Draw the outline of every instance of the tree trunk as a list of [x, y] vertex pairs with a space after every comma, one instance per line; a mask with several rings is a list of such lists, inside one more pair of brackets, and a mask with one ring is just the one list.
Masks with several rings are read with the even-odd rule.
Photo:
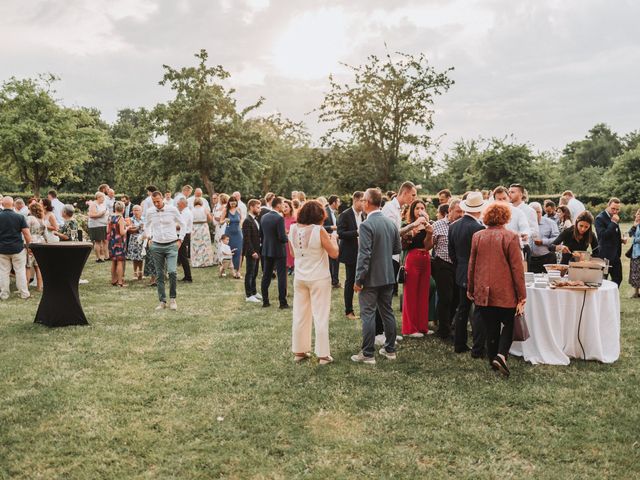
[[200, 174], [201, 178], [210, 198], [212, 198], [212, 196], [215, 192], [213, 185], [213, 184], [210, 179], [208, 173], [205, 171], [200, 171]]

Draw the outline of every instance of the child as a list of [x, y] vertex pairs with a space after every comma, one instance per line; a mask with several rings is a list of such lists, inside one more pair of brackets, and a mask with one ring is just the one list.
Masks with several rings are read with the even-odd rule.
[[229, 245], [229, 236], [224, 233], [221, 237], [219, 245], [220, 271], [220, 277], [226, 277], [225, 271], [230, 268], [233, 255], [236, 249], [231, 249]]

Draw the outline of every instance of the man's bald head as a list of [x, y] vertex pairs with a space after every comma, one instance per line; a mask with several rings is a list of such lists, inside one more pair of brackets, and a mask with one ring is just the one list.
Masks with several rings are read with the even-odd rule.
[[12, 209], [13, 207], [13, 198], [9, 196], [4, 196], [2, 199], [2, 205], [3, 209]]

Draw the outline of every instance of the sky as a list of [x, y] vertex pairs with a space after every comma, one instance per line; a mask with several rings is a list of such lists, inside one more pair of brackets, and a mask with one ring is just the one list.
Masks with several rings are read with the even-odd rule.
[[204, 47], [212, 64], [221, 64], [231, 73], [230, 84], [236, 88], [239, 105], [248, 105], [264, 95], [263, 115], [278, 112], [295, 121], [304, 121], [316, 141], [326, 128], [311, 111], [319, 105], [328, 89], [328, 74], [348, 83], [351, 77], [341, 62], [356, 66], [365, 62], [368, 55], [388, 52], [425, 53], [438, 71], [452, 66], [455, 85], [435, 102], [434, 136], [440, 138], [442, 153], [458, 139], [513, 135], [520, 141], [531, 143], [536, 150], [562, 149], [568, 142], [582, 138], [595, 123], [605, 122], [621, 134], [640, 128], [640, 0], [351, 0], [347, 1], [265, 0], [3, 0], [0, 4], [0, 81], [50, 72], [62, 77], [55, 90], [65, 106], [97, 107], [107, 121], [113, 121], [121, 108], [152, 107], [171, 98], [170, 90], [157, 84], [163, 74], [162, 64], [178, 67], [196, 64], [194, 54]]

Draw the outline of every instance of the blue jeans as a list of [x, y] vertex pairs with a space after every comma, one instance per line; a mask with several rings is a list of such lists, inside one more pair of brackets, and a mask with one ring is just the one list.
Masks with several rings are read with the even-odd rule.
[[150, 250], [157, 274], [157, 291], [160, 302], [166, 302], [165, 282], [164, 273], [166, 264], [169, 280], [169, 295], [171, 299], [175, 299], [177, 294], [176, 292], [177, 280], [177, 269], [178, 247], [177, 242], [166, 244], [161, 244], [153, 242]]

